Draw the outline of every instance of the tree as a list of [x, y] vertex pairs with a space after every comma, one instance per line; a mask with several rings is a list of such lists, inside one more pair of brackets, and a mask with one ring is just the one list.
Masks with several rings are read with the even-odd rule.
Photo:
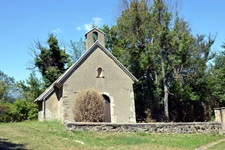
[[111, 49], [112, 53], [134, 74], [139, 81], [134, 85], [135, 96], [136, 102], [135, 100], [136, 105], [137, 115], [138, 121], [143, 121], [147, 114], [146, 114], [145, 110], [149, 108], [149, 106], [154, 106], [149, 103], [153, 98], [152, 95], [152, 89], [151, 91], [152, 86], [148, 86], [152, 83], [147, 77], [148, 72], [144, 63], [144, 61], [149, 61], [149, 59], [145, 56], [148, 55], [148, 46], [151, 41], [151, 37], [149, 33], [151, 29], [149, 24], [151, 17], [150, 15], [147, 1], [143, 0], [139, 1], [135, 0], [129, 1], [124, 0], [121, 5], [124, 6], [121, 16], [117, 20], [117, 25], [112, 27], [112, 30], [105, 33], [109, 33], [112, 35], [106, 35], [106, 39], [107, 39], [106, 43], [111, 42], [111, 44], [106, 44], [106, 46], [113, 46]]
[[0, 122], [1, 122], [22, 121], [27, 120], [37, 119], [37, 105], [33, 102], [37, 95], [41, 94], [40, 86], [39, 82], [35, 76], [33, 72], [27, 81], [28, 86], [22, 81], [21, 81], [17, 83], [14, 82], [14, 78], [8, 76], [2, 72], [0, 72]]
[[6, 84], [2, 81], [0, 81], [0, 99], [2, 102], [6, 102], [7, 100], [7, 94], [8, 88]]
[[[158, 109], [161, 98], [162, 91], [164, 91], [165, 120], [169, 120], [168, 107], [168, 96], [169, 90], [168, 88], [169, 78], [172, 71], [168, 66], [172, 64], [172, 59], [170, 59], [173, 50], [170, 50], [172, 42], [171, 39], [173, 35], [170, 27], [172, 20], [172, 13], [168, 11], [167, 7], [165, 6], [163, 2], [159, 0], [155, 0], [153, 5], [149, 9], [147, 1], [143, 0], [139, 1], [133, 0], [130, 3], [129, 8], [127, 8], [123, 11], [121, 16], [117, 22], [119, 37], [123, 38], [126, 45], [124, 48], [124, 53], [120, 56], [126, 56], [127, 64], [128, 69], [139, 79], [139, 83], [136, 84], [137, 90], [139, 94], [138, 98], [144, 97], [144, 99], [156, 99], [156, 108]], [[140, 91], [146, 90], [145, 95]], [[157, 109], [156, 112], [159, 112]]]
[[[214, 104], [212, 94], [213, 89], [212, 88], [210, 70], [207, 64], [215, 55], [211, 52], [211, 47], [215, 40], [215, 38], [209, 36], [207, 40], [205, 35], [197, 35], [197, 37], [193, 37], [192, 41], [189, 47], [186, 47], [188, 53], [184, 55], [183, 59], [187, 60], [181, 66], [177, 67], [174, 71], [175, 80], [170, 83], [170, 90], [174, 95], [170, 96], [171, 101], [170, 104], [171, 111], [171, 115], [174, 121], [205, 121], [210, 119], [212, 114], [212, 108]], [[183, 43], [185, 42], [180, 42]]]
[[[220, 104], [225, 104], [225, 89], [224, 91], [225, 87], [225, 65], [224, 67], [225, 61], [225, 50], [222, 51], [218, 54], [220, 55], [217, 55], [214, 62], [216, 64], [213, 67], [212, 73], [214, 78], [213, 79], [213, 84], [212, 82], [213, 87], [214, 91], [213, 89], [213, 94], [218, 100]], [[225, 42], [221, 47], [225, 49]]]
[[43, 91], [44, 87], [42, 86], [44, 86], [42, 82], [37, 78], [35, 72], [33, 71], [30, 75], [26, 81], [27, 82], [21, 81], [16, 85], [19, 87], [21, 94], [22, 92], [21, 97], [21, 99], [24, 99], [29, 102], [33, 102]]
[[121, 15], [117, 20], [117, 24], [110, 29], [107, 26], [103, 28], [106, 35], [106, 46], [139, 80], [134, 86], [137, 115], [138, 121], [146, 121], [146, 118], [151, 117], [152, 119], [160, 121], [163, 115], [164, 121], [169, 121], [170, 111], [174, 118], [179, 100], [182, 100], [182, 105], [189, 103], [187, 108], [193, 106], [194, 102], [200, 107], [204, 106], [197, 101], [201, 101], [205, 104], [204, 100], [207, 96], [197, 90], [206, 89], [208, 85], [203, 83], [205, 76], [205, 72], [207, 68], [207, 63], [213, 56], [211, 53], [211, 47], [215, 39], [211, 37], [209, 37], [208, 41], [205, 41], [205, 36], [193, 36], [187, 21], [179, 17], [179, 11], [170, 9], [165, 0], [154, 0], [154, 3], [150, 6], [147, 0], [122, 0], [123, 9]]
[[19, 99], [12, 103], [7, 103], [8, 110], [7, 115], [8, 116], [6, 122], [10, 121], [11, 122], [19, 122], [27, 120], [32, 120], [37, 119], [38, 114], [37, 105], [33, 102], [29, 102], [23, 99]]
[[9, 102], [13, 102], [15, 100], [16, 94], [16, 90], [17, 90], [15, 86], [15, 82], [14, 78], [10, 77], [4, 73], [5, 72], [0, 71], [0, 102], [4, 102], [2, 103]]
[[[34, 63], [34, 67], [37, 67], [42, 75], [43, 78], [45, 82], [45, 87], [47, 87], [51, 84], [63, 73], [64, 73], [67, 68], [67, 64], [69, 63], [69, 55], [67, 54], [66, 53], [65, 49], [60, 49], [59, 44], [58, 46], [58, 41], [54, 35], [53, 34], [49, 34], [49, 37], [47, 41], [49, 47], [43, 47], [39, 40], [35, 42], [35, 48], [34, 46], [31, 48], [35, 56]], [[41, 52], [37, 52], [38, 49]]]
[[158, 62], [160, 63], [156, 65], [161, 67], [161, 71], [158, 70], [157, 74], [161, 79], [158, 81], [162, 80], [162, 85], [164, 96], [163, 95], [164, 109], [164, 116], [166, 121], [170, 120], [169, 119], [168, 103], [169, 87], [168, 87], [170, 72], [170, 67], [168, 66], [170, 53], [169, 52], [170, 44], [171, 44], [170, 40], [172, 36], [170, 33], [170, 28], [169, 28], [171, 21], [172, 14], [168, 11], [168, 9], [164, 4], [162, 0], [155, 0], [153, 5], [152, 8], [152, 20], [154, 23], [153, 29], [154, 27], [155, 31], [154, 33], [153, 31], [153, 36], [154, 44], [153, 48], [155, 52], [156, 57]]
[[68, 45], [70, 49], [69, 48], [70, 56], [70, 61], [72, 64], [76, 62], [82, 55], [85, 51], [85, 43], [82, 39], [82, 37], [79, 41], [75, 42], [74, 43], [71, 39], [69, 44], [70, 45]]

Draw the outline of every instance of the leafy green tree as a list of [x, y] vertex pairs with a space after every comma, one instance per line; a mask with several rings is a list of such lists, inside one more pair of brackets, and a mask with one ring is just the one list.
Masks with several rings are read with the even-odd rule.
[[[8, 122], [17, 121], [32, 120], [37, 119], [38, 113], [38, 109], [37, 104], [33, 102], [43, 91], [43, 82], [39, 81], [34, 72], [32, 72], [26, 82], [22, 81], [16, 83], [15, 84], [13, 78], [9, 78], [4, 74], [5, 79], [3, 80], [6, 82], [0, 81], [2, 85], [4, 84], [5, 86], [0, 86], [0, 91], [5, 94], [3, 96], [4, 99], [0, 101], [0, 122]], [[11, 92], [10, 94], [8, 91], [9, 86], [6, 84], [9, 84], [11, 89], [16, 89]], [[12, 94], [13, 98], [13, 100], [7, 95], [9, 95]]]
[[[117, 22], [119, 37], [123, 38], [124, 51], [120, 51], [122, 55], [127, 61], [122, 61], [123, 63], [128, 62], [125, 64], [129, 69], [140, 81], [135, 85], [137, 93], [135, 98], [140, 99], [145, 98], [143, 99], [153, 100], [155, 104], [156, 108], [156, 112], [160, 112], [159, 103], [160, 105], [163, 94], [164, 104], [165, 119], [169, 120], [168, 104], [169, 90], [169, 85], [171, 74], [173, 70], [171, 65], [177, 65], [180, 63], [176, 59], [177, 56], [178, 58], [177, 49], [171, 47], [178, 43], [173, 42], [173, 37], [176, 41], [175, 36], [176, 36], [171, 28], [172, 14], [161, 0], [155, 0], [153, 5], [149, 8], [147, 4], [148, 1], [140, 0], [142, 1], [132, 0], [130, 4], [129, 8], [125, 9], [120, 17]], [[143, 89], [147, 91], [143, 92]]]
[[111, 36], [106, 36], [108, 42], [113, 41], [112, 43], [105, 46], [113, 46], [112, 52], [139, 80], [134, 86], [135, 94], [137, 115], [138, 121], [143, 121], [147, 114], [146, 114], [145, 110], [151, 106], [149, 102], [152, 98], [152, 94], [151, 90], [152, 86], [149, 86], [149, 79], [147, 82], [147, 78], [146, 74], [148, 74], [147, 66], [142, 65], [144, 60], [149, 61], [149, 59], [145, 56], [148, 55], [148, 46], [151, 40], [151, 36], [149, 33], [151, 28], [149, 23], [151, 18], [150, 17], [149, 9], [147, 3], [147, 1], [143, 0], [140, 1], [135, 0], [128, 2], [124, 0], [122, 5], [125, 7], [121, 15], [117, 20], [117, 26], [114, 26], [110, 32]]
[[174, 93], [170, 97], [171, 101], [170, 104], [171, 114], [172, 120], [177, 121], [205, 121], [210, 119], [212, 114], [212, 110], [211, 106], [213, 97], [211, 96], [212, 94], [211, 82], [210, 80], [211, 76], [207, 64], [215, 55], [211, 52], [211, 47], [215, 39], [209, 36], [207, 41], [204, 35], [198, 35], [197, 37], [193, 37], [193, 39], [189, 47], [187, 47], [188, 53], [183, 58], [187, 61], [180, 66], [175, 68], [174, 72], [175, 80], [170, 82], [170, 92]]
[[27, 120], [33, 120], [37, 119], [38, 114], [37, 105], [33, 102], [29, 102], [23, 99], [20, 99], [16, 100], [14, 102], [0, 103], [0, 122], [19, 122]]
[[[35, 55], [34, 64], [34, 66], [38, 68], [45, 82], [45, 87], [47, 87], [53, 83], [62, 73], [64, 73], [67, 68], [67, 64], [69, 63], [69, 56], [64, 49], [60, 49], [57, 38], [53, 34], [49, 34], [49, 37], [47, 41], [49, 47], [45, 47], [38, 41], [34, 44], [36, 44], [34, 49], [33, 47], [32, 49]], [[40, 53], [36, 51], [39, 50], [40, 52]]]
[[13, 103], [8, 103], [7, 105], [9, 109], [9, 114], [8, 112], [10, 119], [10, 121], [13, 122], [19, 122], [27, 120], [32, 120], [37, 119], [38, 112], [37, 107], [37, 105], [35, 103], [31, 102], [27, 102], [26, 100], [20, 99], [21, 100], [17, 100]]
[[[214, 91], [213, 89], [213, 95], [217, 98], [220, 103], [221, 104], [225, 104], [225, 89], [224, 91], [225, 87], [225, 65], [224, 67], [225, 61], [225, 52], [224, 50], [220, 52], [219, 55], [217, 55], [214, 62], [216, 64], [213, 67], [213, 83], [212, 83]], [[225, 42], [221, 47], [225, 49]]]
[[1, 103], [0, 101], [0, 122], [6, 122], [10, 121], [10, 117], [9, 113], [10, 111], [8, 106], [7, 103]]
[[[202, 92], [208, 88], [208, 84], [204, 84], [205, 77], [205, 72], [207, 68], [207, 62], [214, 57], [211, 54], [211, 47], [215, 40], [209, 36], [209, 41], [205, 41], [205, 36], [198, 36], [196, 37], [191, 34], [191, 30], [188, 23], [179, 17], [179, 12], [173, 13], [163, 0], [154, 0], [154, 3], [150, 7], [147, 0], [131, 0], [129, 1], [123, 0], [125, 7], [117, 21], [117, 24], [110, 29], [104, 25], [103, 30], [106, 34], [106, 46], [139, 80], [134, 86], [137, 115], [138, 121], [146, 121], [146, 118], [150, 117], [156, 120], [162, 120], [163, 115], [165, 121], [169, 121], [170, 111], [172, 112], [172, 119], [178, 119], [175, 117], [178, 113], [176, 104], [182, 101], [182, 106], [187, 106], [185, 110], [187, 110], [192, 106], [204, 107], [205, 103], [207, 103], [204, 99], [208, 96]], [[190, 115], [190, 113], [186, 113], [186, 120]], [[198, 115], [201, 119], [201, 114], [195, 114]], [[197, 108], [195, 110], [203, 110]], [[184, 114], [183, 110], [180, 114]]]
[[18, 83], [17, 82], [18, 89], [19, 87], [21, 94], [22, 92], [21, 96], [21, 99], [24, 99], [29, 102], [33, 102], [43, 91], [44, 87], [43, 88], [44, 84], [44, 83], [41, 82], [36, 76], [35, 72], [33, 71], [30, 75], [26, 81], [27, 82], [21, 81]]
[[157, 83], [159, 81], [163, 84], [161, 85], [163, 93], [164, 114], [165, 120], [168, 121], [169, 119], [168, 101], [169, 91], [169, 85], [170, 71], [172, 67], [168, 65], [172, 62], [172, 59], [170, 59], [172, 55], [170, 49], [172, 45], [171, 40], [173, 36], [170, 30], [171, 20], [172, 22], [172, 16], [171, 12], [169, 12], [167, 7], [165, 5], [162, 0], [155, 0], [153, 5], [152, 8], [152, 21], [154, 22], [153, 27], [155, 29], [153, 32], [153, 42], [152, 50], [154, 51], [155, 61], [156, 66], [155, 64], [156, 75], [158, 79], [159, 80], [156, 83], [158, 92], [159, 90], [159, 84]]
[[8, 88], [6, 84], [2, 81], [0, 81], [0, 100], [3, 102], [7, 101], [7, 94]]

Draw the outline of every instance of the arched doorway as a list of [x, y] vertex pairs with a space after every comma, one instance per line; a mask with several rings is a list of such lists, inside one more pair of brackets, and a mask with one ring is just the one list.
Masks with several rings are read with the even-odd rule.
[[105, 120], [103, 121], [107, 122], [111, 122], [111, 117], [110, 104], [110, 98], [106, 95], [102, 94], [104, 95], [102, 95], [105, 101], [105, 110], [104, 114], [105, 116]]

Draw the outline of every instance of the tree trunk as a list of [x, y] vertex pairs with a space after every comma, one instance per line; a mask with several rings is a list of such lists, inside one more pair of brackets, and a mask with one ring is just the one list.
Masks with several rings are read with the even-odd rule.
[[166, 82], [166, 78], [165, 80], [164, 78], [165, 81], [163, 81], [164, 87], [164, 109], [165, 121], [168, 122], [169, 121], [169, 117], [168, 102], [168, 86]]
[[165, 68], [164, 64], [165, 66], [164, 61], [164, 55], [162, 51], [162, 63], [161, 61], [162, 69], [162, 75], [163, 81], [164, 95], [164, 113], [165, 121], [167, 122], [169, 121], [169, 117], [168, 102], [168, 86], [167, 82], [168, 80], [165, 74]]

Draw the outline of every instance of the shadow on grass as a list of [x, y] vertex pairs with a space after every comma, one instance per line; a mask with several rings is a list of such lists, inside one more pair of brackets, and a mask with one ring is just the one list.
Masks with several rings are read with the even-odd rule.
[[24, 148], [25, 145], [23, 144], [19, 144], [13, 143], [9, 141], [7, 140], [9, 139], [0, 138], [0, 150], [25, 150], [25, 146]]

